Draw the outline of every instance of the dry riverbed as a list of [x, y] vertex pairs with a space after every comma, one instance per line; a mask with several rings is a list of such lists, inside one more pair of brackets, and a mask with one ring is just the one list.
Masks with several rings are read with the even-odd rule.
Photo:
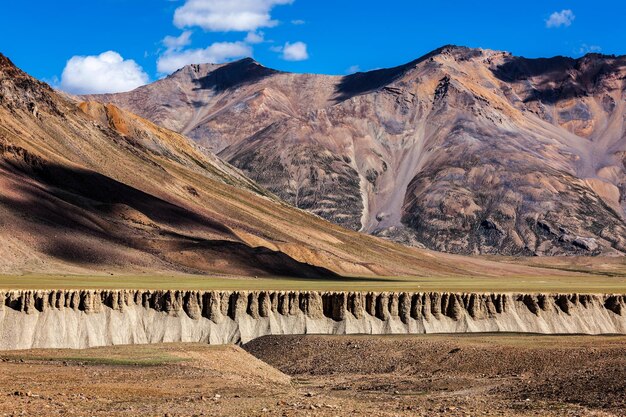
[[435, 335], [374, 337], [368, 336], [271, 336], [255, 340], [243, 347], [190, 344], [168, 344], [144, 346], [124, 346], [77, 350], [40, 350], [0, 352], [0, 416], [46, 416], [63, 415], [86, 416], [232, 416], [316, 415], [323, 416], [365, 415], [372, 416], [430, 416], [434, 415], [467, 416], [626, 416], [626, 337], [501, 335]]

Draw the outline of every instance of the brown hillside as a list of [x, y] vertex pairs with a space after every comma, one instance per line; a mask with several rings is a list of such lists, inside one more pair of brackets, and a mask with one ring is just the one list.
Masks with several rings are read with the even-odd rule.
[[0, 273], [32, 272], [139, 271], [252, 275], [331, 276], [335, 274], [382, 275], [408, 274], [419, 275], [497, 275], [527, 270], [523, 267], [490, 263], [414, 250], [344, 229], [281, 202], [227, 164], [203, 150], [183, 136], [160, 127], [114, 106], [88, 102], [78, 106], [13, 66], [4, 56], [0, 56], [0, 236]]

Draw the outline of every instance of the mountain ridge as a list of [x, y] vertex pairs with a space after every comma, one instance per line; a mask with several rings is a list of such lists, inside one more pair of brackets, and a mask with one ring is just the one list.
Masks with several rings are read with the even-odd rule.
[[[535, 59], [516, 57], [507, 52], [445, 46], [404, 65], [341, 77], [307, 74], [275, 73], [221, 92], [212, 88], [192, 90], [179, 75], [175, 85], [141, 87], [137, 92], [95, 97], [126, 107], [162, 125], [178, 130], [212, 150], [283, 199], [341, 225], [407, 243], [449, 252], [517, 255], [620, 254], [626, 250], [626, 162], [625, 96], [626, 56], [590, 54], [577, 59], [562, 57]], [[174, 98], [193, 91], [195, 102]]]

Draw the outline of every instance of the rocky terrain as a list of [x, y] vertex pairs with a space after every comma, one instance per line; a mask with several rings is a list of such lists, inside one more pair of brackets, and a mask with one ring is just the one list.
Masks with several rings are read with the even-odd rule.
[[345, 415], [400, 416], [624, 416], [626, 342], [624, 337], [485, 335], [424, 335], [403, 337], [350, 336], [346, 337], [312, 336], [263, 337], [244, 346], [249, 353], [235, 346], [211, 346], [196, 344], [171, 344], [144, 346], [124, 346], [79, 350], [37, 350], [0, 353], [0, 413], [10, 415], [48, 416], [63, 415], [116, 416], [300, 416], [330, 416]]
[[579, 58], [526, 59], [503, 52], [446, 46], [402, 66], [341, 77], [285, 73], [268, 69], [249, 59], [223, 65], [190, 65], [162, 80], [127, 93], [97, 96], [98, 100], [115, 103], [168, 128], [184, 133], [243, 170], [249, 177], [288, 202], [341, 225], [414, 245], [460, 254], [571, 255], [623, 254], [626, 250], [626, 94], [626, 58], [591, 54]]
[[[623, 394], [626, 387], [624, 378], [626, 345], [623, 337], [596, 337], [515, 335], [445, 335], [380, 337], [364, 336], [333, 337], [325, 336], [271, 336], [258, 339], [244, 346], [247, 351], [290, 376], [308, 389], [319, 403], [337, 397], [345, 411], [356, 409], [358, 415], [457, 416], [479, 415], [516, 416], [624, 416], [626, 403]], [[320, 410], [311, 414], [333, 415], [332, 411]]]
[[92, 290], [22, 291], [15, 290], [0, 294], [0, 350], [42, 348], [85, 348], [97, 346], [175, 342], [200, 342], [212, 344], [244, 343], [264, 335], [341, 334], [393, 334], [511, 332], [561, 334], [626, 334], [626, 297], [622, 295], [560, 294], [498, 294], [427, 292], [417, 293], [365, 292], [189, 291]]

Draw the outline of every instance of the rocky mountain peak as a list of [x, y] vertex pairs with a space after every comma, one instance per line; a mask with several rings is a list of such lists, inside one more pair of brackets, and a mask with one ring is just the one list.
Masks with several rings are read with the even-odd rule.
[[251, 57], [247, 57], [241, 59], [230, 62], [224, 63], [195, 63], [186, 65], [173, 73], [186, 72], [190, 72], [188, 71], [199, 73], [205, 72], [209, 72], [222, 67], [229, 66], [263, 66]]
[[2, 54], [0, 54], [0, 106], [3, 106], [12, 111], [19, 110], [25, 110], [35, 116], [39, 116], [39, 110], [45, 108], [53, 112], [58, 115], [62, 113], [59, 109], [59, 102], [52, 88], [47, 84], [33, 78], [15, 66], [11, 60]]
[[464, 46], [452, 45], [445, 45], [441, 47], [436, 49], [428, 54], [426, 54], [431, 56], [436, 55], [447, 55], [452, 56], [458, 59], [466, 60], [483, 55], [483, 50], [479, 48], [473, 48]]
[[12, 67], [14, 68], [15, 67], [14, 65], [4, 54], [0, 53], [0, 69], [3, 69]]
[[9, 82], [24, 78], [30, 78], [28, 75], [15, 66], [15, 64], [7, 57], [0, 52], [0, 73], [4, 74], [0, 81]]
[[182, 68], [169, 77], [176, 78], [184, 77], [193, 80], [195, 87], [202, 90], [211, 89], [216, 91], [220, 91], [239, 86], [243, 84], [255, 82], [263, 78], [280, 73], [280, 71], [267, 68], [263, 66], [251, 58], [246, 58], [225, 64], [191, 64]]

